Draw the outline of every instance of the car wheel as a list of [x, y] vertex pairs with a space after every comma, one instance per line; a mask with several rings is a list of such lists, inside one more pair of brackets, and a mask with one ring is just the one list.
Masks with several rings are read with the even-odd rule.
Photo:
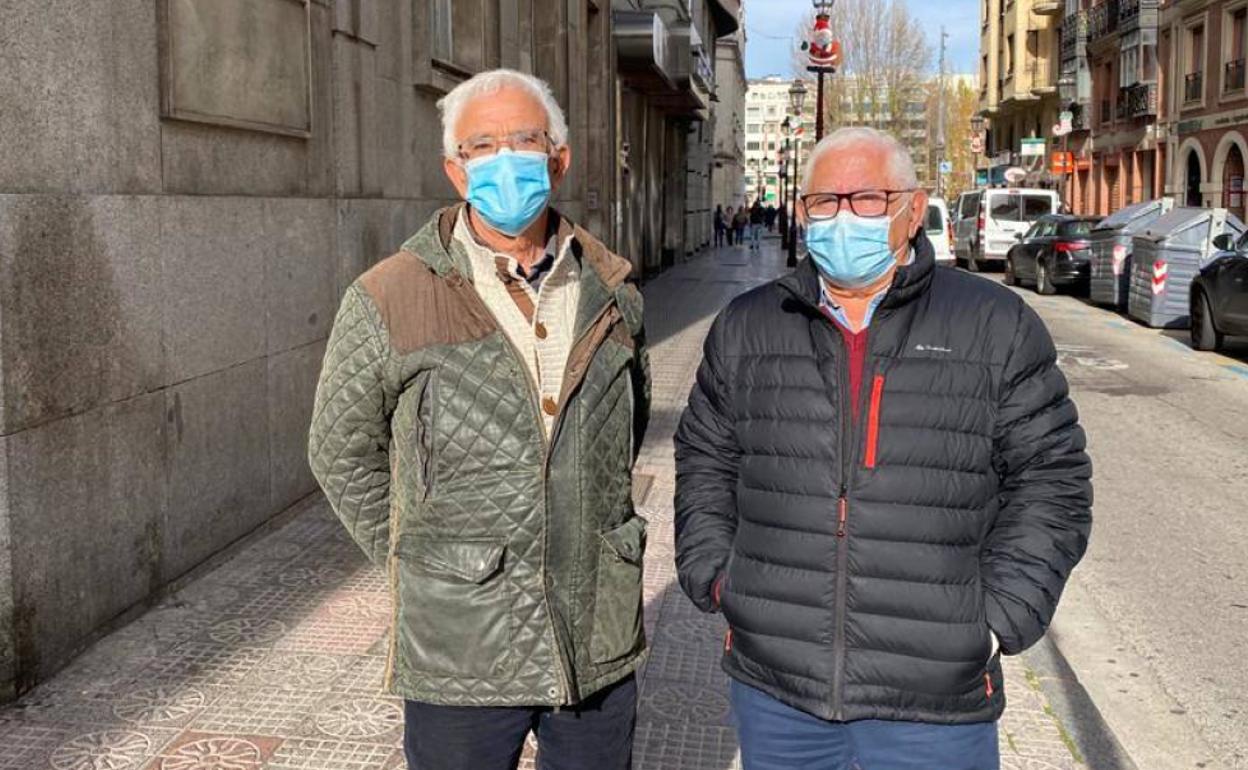
[[1190, 330], [1192, 346], [1195, 350], [1206, 351], [1218, 350], [1222, 347], [1224, 336], [1217, 331], [1213, 323], [1213, 318], [1208, 299], [1203, 291], [1198, 290], [1194, 293], [1192, 301]]
[[1052, 283], [1047, 266], [1043, 260], [1037, 260], [1036, 267], [1036, 292], [1039, 294], [1049, 296], [1056, 294], [1056, 286]]
[[1008, 286], [1014, 286], [1018, 285], [1017, 277], [1016, 277], [1013, 258], [1007, 255], [1004, 271], [1003, 282]]

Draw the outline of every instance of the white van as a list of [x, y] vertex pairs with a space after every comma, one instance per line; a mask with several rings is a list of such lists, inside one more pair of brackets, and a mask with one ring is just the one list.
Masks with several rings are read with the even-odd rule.
[[952, 224], [950, 220], [945, 200], [938, 197], [929, 198], [924, 225], [925, 232], [934, 249], [936, 264], [953, 265], [955, 262], [952, 250]]
[[955, 250], [958, 258], [965, 260], [968, 271], [978, 272], [984, 261], [998, 261], [1003, 262], [1009, 249], [1018, 243], [1018, 236], [1027, 232], [1035, 221], [1045, 215], [1059, 213], [1060, 200], [1056, 191], [1045, 189], [1011, 188], [994, 188], [965, 193], [959, 199], [958, 218], [955, 228]]

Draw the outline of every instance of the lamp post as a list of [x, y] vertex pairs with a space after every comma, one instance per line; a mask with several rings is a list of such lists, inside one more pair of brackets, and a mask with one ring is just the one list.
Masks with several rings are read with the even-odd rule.
[[[824, 132], [824, 81], [825, 75], [835, 72], [834, 67], [810, 67], [809, 69], [816, 73], [816, 115], [815, 136], [816, 142], [822, 139]], [[822, 17], [825, 24], [836, 0], [811, 0], [817, 17]], [[825, 32], [830, 36], [830, 32]]]
[[805, 84], [799, 79], [795, 79], [789, 90], [791, 112], [796, 118], [796, 123], [793, 129], [794, 138], [793, 151], [793, 160], [791, 174], [793, 182], [792, 193], [789, 199], [792, 204], [792, 211], [789, 222], [788, 250], [786, 264], [790, 267], [796, 266], [797, 218], [798, 190], [798, 179], [800, 175], [800, 160], [801, 142], [800, 127], [802, 110], [807, 92]]
[[[983, 116], [976, 114], [970, 120], [973, 146], [979, 145], [986, 155], [987, 147], [983, 145], [984, 139], [982, 134], [985, 120]], [[973, 163], [972, 174], [972, 178], [970, 187], [973, 189], [977, 180], [979, 151], [972, 151], [972, 158]]]
[[790, 156], [790, 136], [791, 130], [790, 119], [787, 115], [781, 125], [784, 140], [779, 167], [779, 201], [778, 228], [780, 232], [782, 249], [787, 253], [789, 238], [789, 216], [787, 208], [789, 199], [788, 190], [788, 179]]

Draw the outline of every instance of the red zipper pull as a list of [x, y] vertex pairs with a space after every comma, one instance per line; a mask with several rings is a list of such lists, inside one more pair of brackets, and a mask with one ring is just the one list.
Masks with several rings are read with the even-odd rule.
[[838, 527], [836, 533], [837, 538], [845, 538], [846, 532], [848, 509], [848, 502], [846, 497], [842, 496], [838, 502]]
[[730, 652], [732, 648], [733, 637], [733, 633], [730, 627], [725, 634], [724, 649], [725, 653]]
[[987, 697], [991, 699], [994, 693], [994, 689], [990, 673], [984, 672], [985, 689]]

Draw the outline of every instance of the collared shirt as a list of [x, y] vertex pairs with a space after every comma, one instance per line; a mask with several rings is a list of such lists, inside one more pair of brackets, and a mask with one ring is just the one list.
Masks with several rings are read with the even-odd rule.
[[[835, 301], [831, 296], [827, 282], [820, 276], [821, 289], [820, 300], [820, 309], [822, 310], [840, 325], [849, 330], [854, 331], [842, 306]], [[887, 284], [871, 297], [864, 315], [860, 331], [867, 329], [877, 309], [892, 286]], [[911, 247], [907, 261], [898, 265], [903, 267], [913, 263], [914, 259], [914, 251]]]

